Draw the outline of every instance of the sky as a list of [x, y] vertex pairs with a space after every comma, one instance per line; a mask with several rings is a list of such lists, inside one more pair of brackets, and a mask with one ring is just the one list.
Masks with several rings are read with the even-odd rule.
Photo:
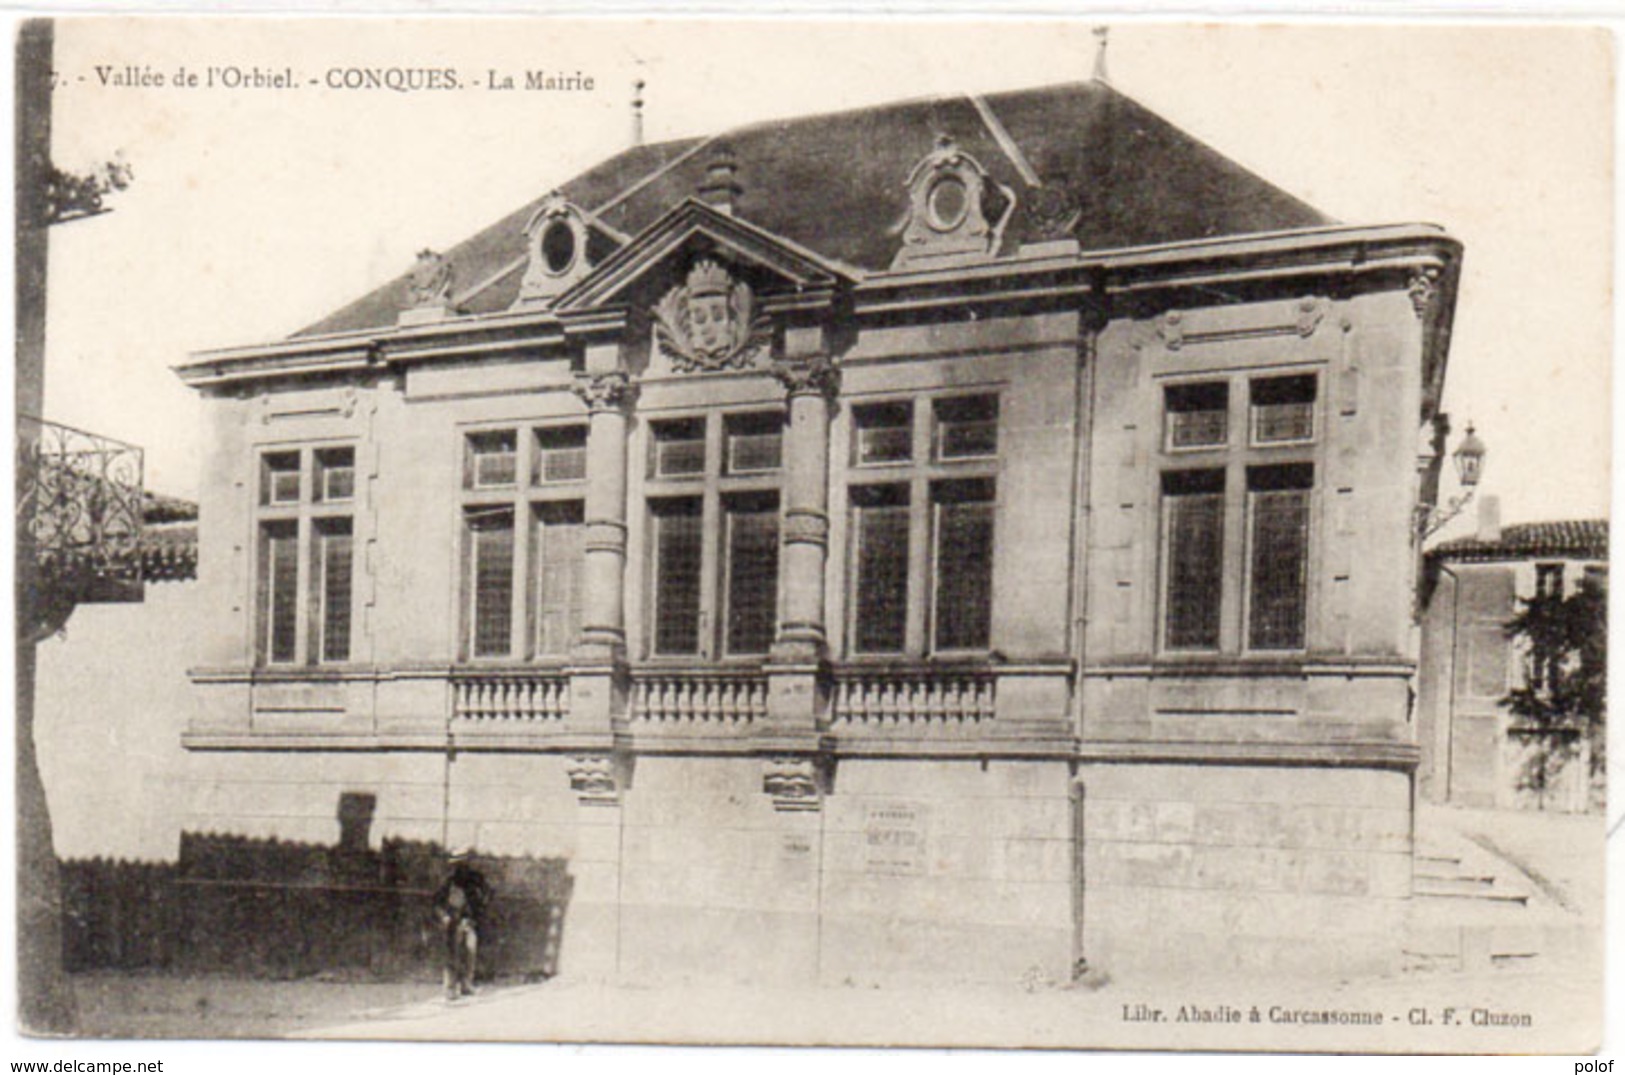
[[[110, 200], [114, 212], [52, 228], [46, 416], [143, 445], [149, 488], [190, 498], [196, 491], [199, 401], [169, 370], [193, 351], [281, 338], [406, 270], [421, 247], [447, 248], [629, 142], [631, 83], [645, 79], [647, 140], [702, 134], [736, 124], [919, 96], [996, 90], [1089, 78], [1097, 44], [1087, 22], [556, 22], [508, 20], [227, 20], [68, 21], [58, 24], [54, 155], [70, 171], [119, 154], [134, 168], [135, 185]], [[1458, 428], [1473, 420], [1490, 450], [1482, 492], [1499, 496], [1505, 522], [1607, 514], [1609, 488], [1612, 223], [1610, 41], [1602, 31], [1546, 27], [1416, 27], [1123, 23], [1112, 27], [1106, 67], [1113, 86], [1288, 191], [1345, 223], [1438, 222], [1467, 249], [1444, 402]], [[330, 68], [454, 68], [465, 83], [537, 69], [592, 77], [593, 92], [329, 90], [322, 84]], [[290, 90], [106, 86], [97, 70], [135, 64], [172, 82], [177, 68], [294, 69], [319, 84]]]

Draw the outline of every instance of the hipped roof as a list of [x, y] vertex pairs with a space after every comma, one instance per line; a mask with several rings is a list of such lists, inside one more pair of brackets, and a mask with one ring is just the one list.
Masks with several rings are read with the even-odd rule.
[[[1334, 220], [1248, 171], [1103, 82], [1091, 81], [995, 94], [906, 101], [844, 112], [748, 125], [713, 136], [637, 146], [608, 159], [558, 187], [569, 200], [622, 235], [635, 235], [697, 190], [720, 143], [730, 147], [745, 192], [735, 208], [739, 217], [814, 252], [869, 272], [885, 271], [898, 249], [906, 198], [904, 180], [944, 133], [985, 166], [992, 179], [1015, 193], [1018, 209], [1005, 233], [1002, 253], [1047, 237], [1033, 211], [1041, 188], [1047, 201], [1060, 189], [1078, 213], [1070, 234], [1085, 252], [1326, 226]], [[465, 314], [505, 311], [517, 297], [524, 256], [524, 227], [549, 191], [537, 191], [537, 198], [447, 252]], [[410, 273], [405, 274], [295, 334], [300, 337], [392, 326], [407, 300]]]

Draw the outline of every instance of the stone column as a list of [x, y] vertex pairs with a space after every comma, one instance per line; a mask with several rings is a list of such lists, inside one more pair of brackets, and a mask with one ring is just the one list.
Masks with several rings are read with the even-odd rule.
[[627, 373], [619, 368], [579, 374], [573, 389], [589, 408], [584, 525], [582, 626], [572, 652], [570, 728], [611, 744], [614, 720], [622, 708], [621, 690], [626, 650], [624, 583], [627, 548], [627, 407], [634, 390]]
[[829, 534], [828, 499], [830, 402], [839, 376], [827, 357], [817, 355], [775, 363], [774, 373], [788, 388], [788, 422], [785, 439], [785, 469], [781, 576], [784, 588], [779, 629], [774, 648], [774, 660], [816, 661], [825, 655], [825, 574]]
[[[789, 345], [804, 338], [787, 333], [789, 357], [774, 364], [774, 373], [787, 387], [788, 401], [781, 541], [781, 596], [779, 629], [768, 663], [768, 713], [758, 736], [760, 748], [772, 754], [763, 789], [798, 810], [817, 805], [817, 791], [810, 785], [791, 797], [783, 795], [785, 764], [793, 761], [811, 774], [819, 771], [805, 751], [817, 751], [820, 741], [819, 717], [823, 707], [823, 663], [827, 650], [824, 594], [829, 525], [828, 498], [830, 399], [837, 385], [838, 372], [821, 349], [796, 354]], [[821, 332], [806, 332], [806, 343], [821, 342]]]
[[584, 516], [583, 621], [576, 649], [577, 661], [607, 661], [625, 656], [624, 578], [627, 544], [627, 417], [624, 409], [633, 392], [627, 373], [615, 370], [578, 376], [574, 389], [589, 408]]

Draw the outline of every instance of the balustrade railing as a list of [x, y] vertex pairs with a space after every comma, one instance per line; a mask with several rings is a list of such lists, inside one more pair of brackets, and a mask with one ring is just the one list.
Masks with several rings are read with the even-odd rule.
[[765, 717], [767, 706], [767, 681], [764, 675], [689, 670], [671, 671], [634, 670], [631, 692], [631, 714], [634, 720], [658, 724], [700, 724], [733, 725], [744, 724]]
[[453, 714], [458, 719], [482, 722], [527, 722], [564, 720], [569, 710], [569, 679], [562, 673], [484, 673], [452, 677]]
[[991, 674], [977, 672], [868, 670], [841, 669], [835, 676], [832, 719], [837, 723], [873, 727], [975, 724], [993, 719], [995, 710], [995, 680]]

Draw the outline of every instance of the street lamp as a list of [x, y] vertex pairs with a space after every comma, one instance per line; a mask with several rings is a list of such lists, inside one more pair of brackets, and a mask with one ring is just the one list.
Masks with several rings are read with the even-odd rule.
[[1469, 421], [1464, 438], [1452, 456], [1457, 471], [1459, 484], [1464, 491], [1453, 497], [1443, 506], [1417, 505], [1419, 536], [1424, 540], [1456, 517], [1472, 500], [1480, 480], [1487, 449], [1483, 441], [1477, 436], [1473, 425]]

